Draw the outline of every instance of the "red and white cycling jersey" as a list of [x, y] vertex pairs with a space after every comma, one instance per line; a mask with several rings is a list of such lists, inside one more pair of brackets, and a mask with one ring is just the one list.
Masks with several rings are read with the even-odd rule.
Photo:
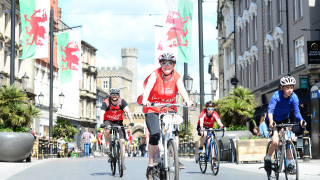
[[213, 114], [209, 117], [206, 112], [206, 109], [205, 109], [200, 113], [198, 123], [196, 124], [200, 125], [200, 119], [203, 118], [204, 118], [203, 126], [208, 128], [212, 128], [214, 127], [214, 123], [218, 118], [220, 121], [220, 118], [217, 112], [215, 111], [213, 111]]

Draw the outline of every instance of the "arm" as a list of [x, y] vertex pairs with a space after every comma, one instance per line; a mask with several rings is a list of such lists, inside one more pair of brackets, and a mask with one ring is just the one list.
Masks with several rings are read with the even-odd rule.
[[101, 108], [100, 113], [100, 123], [103, 124], [104, 120], [104, 118], [105, 110], [102, 110]]
[[299, 120], [300, 125], [304, 128], [304, 124], [303, 123], [304, 121], [301, 115], [299, 107], [299, 101], [297, 96], [295, 96], [294, 99], [293, 106], [294, 114], [296, 119]]
[[130, 122], [133, 123], [133, 119], [129, 109], [127, 105], [124, 109], [124, 110], [128, 115]]
[[186, 90], [182, 81], [182, 80], [181, 76], [177, 81], [177, 87], [180, 94], [189, 107], [192, 106], [193, 102], [189, 100], [188, 94]]
[[153, 72], [150, 76], [147, 83], [146, 88], [145, 86], [143, 97], [142, 104], [148, 107], [150, 106], [150, 102], [148, 100], [150, 93], [156, 81], [156, 74]]
[[203, 115], [200, 119], [200, 127], [202, 130], [204, 121], [204, 116]]
[[215, 111], [214, 110], [214, 115], [218, 125], [222, 128], [225, 128], [221, 121], [219, 116], [217, 112]]
[[276, 99], [276, 95], [274, 94], [271, 99], [268, 106], [268, 114], [269, 124], [267, 124], [267, 128], [268, 127], [271, 129], [273, 129], [273, 116], [275, 108], [277, 103]]

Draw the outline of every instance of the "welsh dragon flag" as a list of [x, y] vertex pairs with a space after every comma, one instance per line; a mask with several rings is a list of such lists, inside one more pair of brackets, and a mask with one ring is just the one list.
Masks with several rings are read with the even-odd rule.
[[81, 34], [80, 29], [74, 29], [76, 30], [72, 30], [60, 33], [57, 34], [58, 61], [60, 78], [60, 82], [61, 84], [71, 82], [71, 81], [79, 83], [78, 81], [83, 78], [82, 77], [82, 73], [81, 52]]
[[50, 0], [19, 0], [20, 6], [21, 23], [22, 35], [22, 47], [23, 45], [22, 55], [19, 59], [48, 58], [48, 39], [49, 27], [50, 5]]
[[166, 20], [162, 30], [163, 32], [161, 36], [160, 40], [156, 39], [156, 60], [159, 56], [162, 52], [171, 52], [177, 56], [177, 61], [189, 63], [190, 62], [191, 52], [191, 42], [192, 26], [193, 8], [194, 2], [191, 0], [166, 0], [167, 5], [168, 9]]

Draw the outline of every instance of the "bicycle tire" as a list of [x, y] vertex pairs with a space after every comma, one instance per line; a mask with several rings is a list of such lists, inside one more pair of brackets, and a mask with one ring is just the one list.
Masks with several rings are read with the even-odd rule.
[[155, 166], [153, 167], [152, 178], [154, 180], [160, 180], [160, 168], [158, 164], [157, 166]]
[[123, 150], [122, 143], [119, 141], [117, 141], [117, 154], [118, 168], [120, 177], [124, 176], [123, 175]]
[[[213, 175], [217, 175], [219, 171], [220, 157], [220, 152], [218, 144], [217, 146], [217, 142], [215, 139], [211, 144], [211, 161], [210, 159], [211, 168]], [[214, 168], [214, 163], [216, 164], [216, 168]], [[213, 148], [214, 146], [215, 150], [213, 152]]]
[[111, 154], [109, 158], [111, 159], [111, 163], [110, 161], [112, 175], [115, 175], [116, 169], [116, 162], [114, 156], [115, 158], [116, 152], [115, 154], [116, 150], [116, 145], [115, 147], [113, 143], [111, 143], [110, 148], [110, 150]]
[[[277, 148], [274, 152], [273, 154], [274, 158], [274, 163], [271, 164], [274, 166], [274, 169], [271, 170], [271, 174], [269, 176], [267, 173], [268, 180], [272, 179], [274, 179], [270, 177], [274, 176], [276, 180], [280, 179], [279, 178], [279, 172], [281, 169], [279, 171], [278, 167], [279, 169], [279, 165], [281, 161], [280, 157], [281, 157], [279, 153], [279, 148]], [[270, 145], [271, 147], [272, 141], [270, 141], [267, 146], [266, 155], [268, 154], [269, 149]]]
[[[167, 146], [168, 151], [167, 155], [168, 161], [168, 172], [165, 174], [169, 177], [167, 179], [179, 180], [179, 161], [177, 148], [176, 144], [173, 140], [169, 140]], [[171, 156], [172, 158], [172, 159], [170, 158]]]
[[[292, 160], [291, 164], [293, 164], [293, 166], [296, 170], [296, 173], [295, 174], [291, 174], [288, 172], [288, 168], [286, 167], [288, 167], [286, 161], [284, 162], [285, 170], [285, 176], [286, 180], [288, 180], [290, 175], [291, 176], [293, 177], [293, 179], [294, 179], [298, 180], [299, 178], [299, 169], [297, 155], [295, 147], [292, 141], [287, 140], [286, 143], [286, 145], [284, 149], [286, 152], [284, 153], [287, 153], [287, 149], [289, 145], [289, 152], [290, 152], [293, 159]], [[285, 157], [288, 157], [288, 153], [287, 156]], [[295, 179], [294, 177], [293, 176], [295, 176]], [[292, 178], [289, 178], [291, 179], [292, 179]]]
[[198, 159], [200, 170], [203, 174], [206, 172], [207, 166], [207, 158], [206, 154], [200, 153], [199, 154], [199, 158]]

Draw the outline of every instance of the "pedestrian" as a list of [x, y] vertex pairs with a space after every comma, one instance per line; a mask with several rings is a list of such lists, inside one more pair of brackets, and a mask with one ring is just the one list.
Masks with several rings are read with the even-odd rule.
[[259, 127], [257, 126], [256, 125], [253, 129], [253, 136], [255, 137], [259, 137]]
[[99, 151], [102, 156], [102, 151], [103, 153], [102, 149], [103, 151], [102, 146], [102, 139], [103, 129], [101, 129], [97, 136], [98, 144]]
[[83, 133], [81, 138], [84, 140], [84, 155], [85, 159], [87, 157], [89, 157], [90, 141], [91, 135], [88, 131], [88, 128], [85, 128], [85, 132]]
[[270, 136], [268, 129], [266, 122], [265, 124], [266, 113], [264, 113], [261, 115], [259, 129], [259, 133], [261, 134], [262, 138], [269, 138], [269, 134]]

